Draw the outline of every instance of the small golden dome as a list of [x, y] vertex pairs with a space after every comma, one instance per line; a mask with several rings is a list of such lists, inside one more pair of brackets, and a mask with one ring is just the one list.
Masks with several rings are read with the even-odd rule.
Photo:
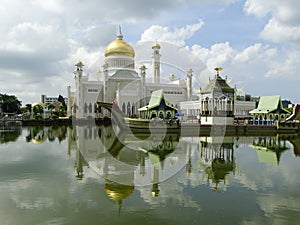
[[79, 60], [75, 65], [76, 66], [84, 66], [84, 63], [83, 65], [82, 61]]
[[145, 65], [144, 64], [140, 66], [141, 71], [142, 70], [146, 70], [147, 69]]
[[131, 45], [124, 41], [125, 40], [120, 39], [116, 39], [107, 46], [105, 50], [105, 57], [110, 56], [126, 56], [133, 57], [135, 56], [135, 52]]
[[152, 46], [152, 49], [160, 49], [161, 47], [157, 42], [156, 44]]

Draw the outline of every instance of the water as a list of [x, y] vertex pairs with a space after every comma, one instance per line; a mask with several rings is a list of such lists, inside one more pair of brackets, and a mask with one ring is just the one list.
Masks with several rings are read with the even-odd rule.
[[110, 127], [76, 127], [72, 129], [65, 127], [49, 127], [19, 128], [0, 128], [0, 225], [28, 225], [95, 224], [208, 224], [233, 224], [283, 224], [292, 225], [300, 222], [300, 140], [298, 135], [284, 135], [273, 137], [190, 137], [174, 134], [148, 136], [143, 134], [135, 135], [118, 133], [118, 138], [114, 137], [116, 132]]

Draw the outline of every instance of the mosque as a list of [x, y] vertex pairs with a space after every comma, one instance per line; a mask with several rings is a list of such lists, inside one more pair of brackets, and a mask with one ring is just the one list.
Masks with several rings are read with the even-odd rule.
[[[120, 25], [116, 39], [107, 45], [104, 54], [104, 64], [101, 70], [97, 74], [97, 80], [90, 80], [89, 75], [84, 73], [84, 64], [79, 60], [75, 65], [75, 89], [73, 92], [68, 85], [68, 115], [76, 116], [76, 118], [96, 118], [102, 115], [101, 109], [97, 106], [96, 102], [107, 102], [114, 103], [128, 116], [133, 116], [138, 115], [138, 109], [148, 104], [152, 93], [157, 90], [163, 90], [165, 99], [172, 105], [177, 108], [181, 102], [196, 100], [197, 96], [192, 94], [192, 82], [193, 72], [191, 68], [186, 69], [186, 78], [175, 80], [170, 79], [169, 82], [161, 82], [161, 69], [160, 52], [161, 46], [156, 42], [152, 47], [152, 74], [147, 74], [145, 65], [140, 65], [138, 73], [135, 68], [135, 51], [131, 45], [124, 40]], [[152, 82], [148, 82], [150, 77], [152, 77]]]

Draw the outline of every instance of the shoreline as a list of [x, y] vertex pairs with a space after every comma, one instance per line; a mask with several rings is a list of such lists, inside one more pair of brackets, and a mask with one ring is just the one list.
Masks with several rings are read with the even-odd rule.
[[[295, 133], [300, 133], [300, 123], [286, 124], [281, 124], [280, 126], [272, 125], [264, 125], [242, 124], [218, 125], [201, 125], [197, 123], [182, 123], [178, 129], [168, 129], [168, 132], [180, 132], [193, 134], [195, 132], [199, 132], [199, 134], [205, 134], [220, 133], [224, 134], [237, 135], [251, 135], [255, 134], [257, 135], [269, 133], [268, 134]], [[102, 125], [107, 126], [112, 124], [111, 118], [91, 118], [89, 119], [58, 119], [34, 120], [12, 121], [8, 121], [2, 122], [2, 125], [7, 126], [25, 126], [23, 127], [32, 126], [71, 126], [76, 125], [83, 126], [87, 125], [102, 126]], [[132, 130], [134, 132], [150, 132], [149, 128], [136, 128], [126, 127], [125, 130], [128, 129]], [[160, 128], [152, 129], [151, 127], [151, 132], [160, 132]]]

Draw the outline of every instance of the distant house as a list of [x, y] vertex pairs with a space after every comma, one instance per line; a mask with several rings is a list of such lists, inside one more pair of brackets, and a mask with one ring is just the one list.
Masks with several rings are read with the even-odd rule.
[[259, 101], [258, 107], [249, 113], [253, 115], [253, 119], [262, 123], [273, 121], [276, 121], [285, 120], [291, 113], [282, 106], [281, 96], [277, 95], [275, 96], [262, 96]]
[[148, 119], [156, 118], [157, 117], [163, 119], [173, 118], [175, 117], [175, 113], [179, 110], [171, 104], [165, 99], [163, 90], [158, 90], [152, 92], [149, 104], [143, 107], [138, 109], [141, 118]]

